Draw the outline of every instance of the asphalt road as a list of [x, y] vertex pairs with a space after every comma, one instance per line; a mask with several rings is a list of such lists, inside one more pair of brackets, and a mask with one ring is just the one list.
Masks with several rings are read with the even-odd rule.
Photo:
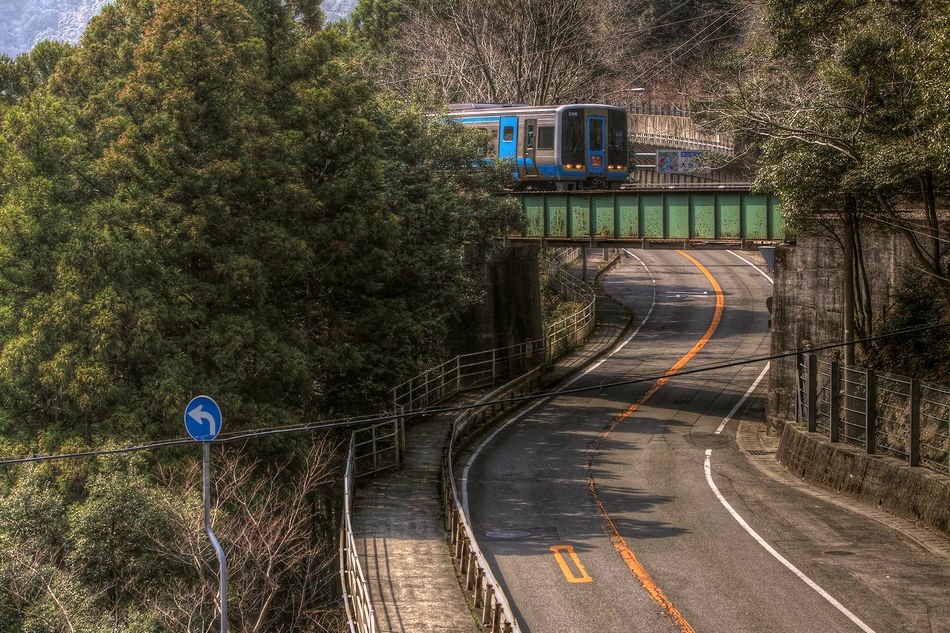
[[[763, 419], [764, 388], [750, 389], [766, 368], [764, 361], [658, 381], [654, 379], [552, 398], [524, 413], [478, 449], [464, 473], [463, 488], [478, 543], [508, 595], [522, 631], [540, 633], [595, 631], [826, 633], [832, 631], [950, 631], [950, 562], [913, 538], [913, 530], [897, 530], [782, 478], [777, 466], [772, 477], [762, 469], [763, 459], [746, 454], [735, 443], [737, 425]], [[722, 251], [635, 251], [605, 282], [606, 291], [635, 310], [635, 333], [622, 348], [574, 382], [572, 387], [663, 375], [678, 365], [687, 369], [768, 354], [769, 344], [765, 298], [772, 293], [769, 280], [740, 256], [762, 263], [756, 256]]]

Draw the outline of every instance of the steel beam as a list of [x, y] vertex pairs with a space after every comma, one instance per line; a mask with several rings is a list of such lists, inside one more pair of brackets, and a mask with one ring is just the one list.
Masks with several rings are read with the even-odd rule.
[[526, 221], [524, 233], [519, 236], [509, 236], [504, 239], [510, 243], [542, 241], [551, 246], [583, 243], [590, 247], [661, 247], [682, 248], [685, 243], [691, 248], [734, 247], [738, 244], [761, 244], [783, 241], [786, 236], [780, 201], [774, 196], [752, 194], [746, 189], [722, 189], [717, 186], [673, 190], [665, 189], [644, 189], [620, 191], [522, 192], [513, 194], [520, 202]]

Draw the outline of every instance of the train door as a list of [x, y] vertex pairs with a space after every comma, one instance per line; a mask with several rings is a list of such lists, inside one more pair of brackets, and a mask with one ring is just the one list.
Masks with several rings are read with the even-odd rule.
[[587, 123], [588, 150], [587, 163], [587, 170], [590, 175], [602, 175], [606, 174], [606, 126], [605, 116], [587, 116]]
[[522, 157], [519, 161], [519, 177], [524, 178], [533, 178], [539, 176], [536, 160], [536, 143], [537, 119], [524, 119], [524, 130], [522, 142]]
[[518, 157], [517, 146], [517, 130], [518, 122], [517, 117], [511, 116], [500, 118], [501, 132], [499, 143], [499, 153], [498, 157], [501, 159], [509, 159], [517, 161]]

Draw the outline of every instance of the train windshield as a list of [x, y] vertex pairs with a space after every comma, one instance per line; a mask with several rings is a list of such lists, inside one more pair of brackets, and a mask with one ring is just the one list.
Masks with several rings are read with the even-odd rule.
[[583, 108], [563, 110], [562, 117], [562, 162], [566, 164], [577, 164], [585, 162], [585, 120]]
[[608, 137], [607, 158], [609, 164], [627, 165], [628, 161], [627, 146], [627, 116], [625, 112], [614, 110], [609, 110], [607, 119]]

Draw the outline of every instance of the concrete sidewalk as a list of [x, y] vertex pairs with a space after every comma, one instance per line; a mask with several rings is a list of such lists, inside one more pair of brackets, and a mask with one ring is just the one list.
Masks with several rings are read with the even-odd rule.
[[[360, 482], [356, 487], [353, 524], [358, 553], [369, 587], [380, 632], [433, 633], [477, 633], [478, 627], [459, 584], [443, 528], [441, 516], [439, 477], [442, 450], [449, 427], [457, 414], [449, 413], [411, 422], [407, 427], [406, 458], [402, 469]], [[597, 328], [586, 345], [557, 361], [543, 377], [543, 386], [548, 388], [576, 373], [612, 348], [632, 320], [631, 312], [598, 290], [596, 301]]]

